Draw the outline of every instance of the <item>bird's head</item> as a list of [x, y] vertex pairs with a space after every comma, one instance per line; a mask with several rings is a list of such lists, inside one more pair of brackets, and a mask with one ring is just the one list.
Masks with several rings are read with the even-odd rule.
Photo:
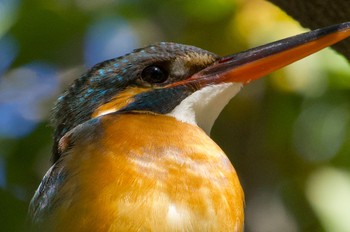
[[197, 125], [208, 133], [218, 115], [226, 104], [240, 89], [246, 83], [264, 76], [269, 73], [339, 41], [350, 35], [350, 22], [337, 25], [302, 34], [252, 49], [233, 55], [221, 57], [212, 53], [192, 46], [163, 42], [140, 49], [121, 57], [105, 61], [96, 65], [84, 75], [75, 81], [71, 87], [59, 98], [54, 109], [52, 119], [55, 130], [55, 136], [53, 152], [53, 161], [57, 160], [60, 155], [57, 148], [59, 140], [70, 130], [92, 118], [111, 113], [117, 112], [121, 113], [136, 112], [158, 114], [165, 114], [172, 116], [181, 121]]

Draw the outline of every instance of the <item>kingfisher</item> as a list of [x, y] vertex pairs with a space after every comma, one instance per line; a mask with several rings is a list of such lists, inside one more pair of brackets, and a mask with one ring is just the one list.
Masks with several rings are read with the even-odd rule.
[[209, 136], [214, 122], [223, 108], [240, 90], [245, 84], [262, 77], [280, 68], [350, 36], [350, 21], [287, 38], [232, 55], [222, 57], [196, 47], [168, 42], [161, 42], [136, 50], [124, 56], [108, 60], [96, 65], [72, 84], [58, 99], [53, 110], [52, 123], [55, 129], [52, 156], [52, 165], [45, 175], [30, 204], [29, 211], [30, 220], [35, 231], [109, 231], [242, 231], [244, 226], [244, 194], [235, 169], [223, 151]]

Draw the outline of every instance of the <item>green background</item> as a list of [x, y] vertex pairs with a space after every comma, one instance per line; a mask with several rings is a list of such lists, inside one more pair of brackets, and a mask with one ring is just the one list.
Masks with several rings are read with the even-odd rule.
[[[0, 0], [0, 40], [11, 41], [0, 52], [0, 63], [8, 65], [1, 70], [0, 85], [0, 231], [22, 231], [28, 204], [43, 175], [49, 167], [52, 128], [49, 127], [48, 116], [54, 101], [69, 84], [102, 56], [101, 52], [111, 40], [110, 51], [117, 56], [134, 48], [141, 47], [157, 41], [170, 41], [198, 46], [221, 55], [226, 55], [302, 32], [305, 30], [277, 8], [267, 2], [259, 0], [196, 0], [192, 1], [180, 0], [163, 1], [149, 0], [88, 0]], [[212, 131], [212, 137], [228, 154], [240, 177], [246, 196], [246, 231], [350, 231], [350, 129], [350, 67], [345, 59], [328, 49], [246, 86], [228, 105], [218, 119]], [[51, 75], [51, 79], [44, 79], [47, 72]], [[10, 48], [10, 52], [3, 52]]]

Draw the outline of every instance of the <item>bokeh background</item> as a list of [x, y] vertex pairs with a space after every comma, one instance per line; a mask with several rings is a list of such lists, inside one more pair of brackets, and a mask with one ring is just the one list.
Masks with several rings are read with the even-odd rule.
[[[43, 175], [50, 165], [51, 134], [48, 119], [53, 102], [70, 83], [95, 63], [130, 52], [135, 48], [159, 41], [170, 41], [198, 46], [221, 55], [226, 55], [292, 35], [307, 31], [279, 9], [268, 2], [261, 0], [173, 0], [166, 1], [143, 0], [0, 0], [0, 231], [22, 231], [28, 204]], [[211, 136], [226, 151], [238, 172], [246, 194], [246, 231], [253, 232], [337, 231], [350, 232], [350, 64], [329, 48], [308, 58], [289, 66], [247, 86], [229, 104], [216, 122]]]

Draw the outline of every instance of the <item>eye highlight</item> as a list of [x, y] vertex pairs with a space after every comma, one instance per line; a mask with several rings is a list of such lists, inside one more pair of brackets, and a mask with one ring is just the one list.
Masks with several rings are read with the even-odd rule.
[[147, 67], [142, 71], [141, 76], [141, 78], [142, 80], [152, 84], [161, 83], [165, 82], [168, 78], [168, 73], [162, 68], [158, 66], [152, 65]]

